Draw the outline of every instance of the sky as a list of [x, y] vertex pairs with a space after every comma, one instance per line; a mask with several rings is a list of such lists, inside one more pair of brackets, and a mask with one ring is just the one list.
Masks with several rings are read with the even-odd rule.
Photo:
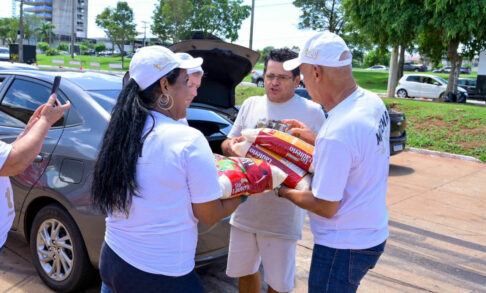
[[[255, 0], [254, 26], [253, 43], [253, 49], [262, 49], [267, 46], [282, 47], [290, 47], [294, 46], [302, 47], [305, 41], [313, 35], [315, 31], [298, 29], [300, 10], [293, 5], [291, 0]], [[150, 29], [153, 13], [157, 0], [126, 0], [134, 12], [134, 19], [137, 26], [137, 31], [142, 35], [144, 31], [144, 26], [143, 21], [147, 21], [147, 36], [152, 36]], [[97, 27], [95, 21], [96, 15], [100, 14], [105, 7], [116, 7], [117, 0], [88, 0], [88, 37], [92, 38], [105, 37], [104, 31]], [[242, 26], [238, 33], [240, 38], [234, 43], [248, 47], [249, 45], [250, 33], [250, 16], [242, 24]], [[11, 17], [11, 0], [1, 0], [8, 3], [8, 9], [0, 10], [0, 17]], [[252, 0], [244, 0], [244, 4], [251, 5]]]

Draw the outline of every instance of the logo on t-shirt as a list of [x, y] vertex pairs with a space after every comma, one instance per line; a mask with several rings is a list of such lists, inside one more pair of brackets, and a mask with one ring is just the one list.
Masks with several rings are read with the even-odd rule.
[[385, 110], [381, 116], [381, 117], [378, 124], [378, 129], [376, 133], [377, 145], [380, 145], [383, 141], [384, 133], [389, 122], [389, 116], [387, 111]]

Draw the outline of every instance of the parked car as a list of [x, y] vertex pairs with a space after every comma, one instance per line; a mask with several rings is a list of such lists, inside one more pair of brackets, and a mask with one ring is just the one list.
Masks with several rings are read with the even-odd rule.
[[451, 69], [451, 67], [450, 66], [446, 66], [438, 69], [433, 70], [433, 73], [450, 73]]
[[[396, 96], [400, 98], [417, 97], [431, 98], [433, 99], [442, 98], [446, 91], [448, 82], [440, 77], [434, 75], [420, 74], [409, 74], [403, 76], [399, 81], [396, 90]], [[458, 87], [458, 95], [457, 102], [465, 102], [468, 96], [467, 91], [460, 87]]]
[[423, 72], [427, 71], [427, 66], [423, 64], [416, 64], [412, 62], [404, 62], [403, 69], [405, 71]]
[[[407, 136], [406, 131], [406, 118], [404, 113], [392, 110], [393, 109], [388, 109], [391, 124], [390, 125], [390, 155], [395, 155], [405, 150]], [[305, 88], [298, 88], [294, 90], [296, 94], [308, 99], [312, 99]], [[325, 112], [327, 118], [327, 113], [323, 106], [323, 111]]]
[[389, 67], [382, 65], [375, 65], [373, 66], [366, 69], [367, 70], [389, 70]]
[[[259, 87], [264, 87], [264, 79], [263, 70], [261, 69], [253, 69], [251, 73], [251, 81]], [[300, 79], [299, 88], [305, 88], [304, 79], [302, 74], [300, 74]]]
[[477, 79], [475, 78], [459, 78], [458, 83], [458, 85], [466, 90], [468, 94], [468, 99], [486, 101], [486, 95], [482, 94], [478, 92], [477, 83]]
[[10, 60], [9, 49], [10, 48], [4, 47], [0, 47], [0, 61], [8, 61]]
[[461, 67], [460, 70], [460, 74], [469, 74], [471, 73], [471, 69], [467, 67]]
[[[110, 112], [118, 97], [122, 84], [122, 77], [92, 72], [53, 72], [26, 70], [0, 71], [0, 139], [8, 143], [12, 142], [22, 131], [34, 110], [47, 100], [55, 75], [62, 75], [58, 96], [63, 104], [69, 99], [72, 106], [47, 134], [40, 154], [27, 170], [11, 179], [14, 194], [16, 215], [12, 230], [22, 235], [29, 242], [34, 265], [42, 280], [51, 288], [57, 291], [72, 291], [86, 285], [92, 278], [93, 268], [97, 267], [105, 230], [104, 215], [93, 209], [90, 199], [90, 179], [104, 131], [110, 118]], [[187, 51], [197, 57], [202, 56], [205, 60], [203, 66], [205, 73], [202, 84], [192, 106], [186, 113], [189, 125], [198, 129], [205, 135], [213, 151], [221, 154], [220, 145], [230, 131], [238, 109], [234, 108], [235, 86], [249, 73], [259, 57], [258, 53], [246, 48], [222, 42], [200, 40], [196, 42], [187, 41], [173, 45], [177, 51]], [[199, 236], [196, 254], [196, 265], [200, 266], [227, 255], [229, 239], [229, 224], [227, 218], [212, 227], [198, 226]], [[60, 262], [53, 259], [55, 254], [60, 256]]]

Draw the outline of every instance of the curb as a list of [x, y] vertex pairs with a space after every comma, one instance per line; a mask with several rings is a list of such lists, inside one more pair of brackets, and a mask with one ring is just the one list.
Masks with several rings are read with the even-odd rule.
[[436, 151], [429, 150], [410, 147], [409, 147], [405, 150], [407, 151], [415, 153], [430, 155], [448, 158], [458, 159], [472, 162], [481, 163], [485, 163], [480, 160], [476, 158], [469, 156], [455, 154]]

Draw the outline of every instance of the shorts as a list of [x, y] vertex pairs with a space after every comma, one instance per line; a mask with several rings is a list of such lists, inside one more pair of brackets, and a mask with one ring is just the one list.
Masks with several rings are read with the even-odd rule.
[[296, 263], [295, 263], [297, 240], [279, 238], [260, 234], [247, 232], [232, 226], [231, 228], [228, 260], [226, 274], [231, 277], [237, 278], [253, 274], [257, 272], [261, 263], [263, 264], [264, 272], [264, 281], [275, 290], [281, 292], [290, 292], [294, 287], [294, 283]]

